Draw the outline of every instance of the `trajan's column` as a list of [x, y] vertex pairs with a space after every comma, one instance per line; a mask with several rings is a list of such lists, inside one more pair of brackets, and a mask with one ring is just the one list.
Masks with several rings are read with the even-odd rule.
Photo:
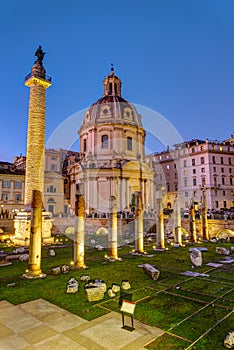
[[[30, 74], [25, 77], [25, 85], [30, 88], [30, 95], [28, 119], [27, 148], [25, 186], [25, 205], [24, 210], [20, 211], [14, 221], [15, 233], [14, 243], [22, 245], [28, 245], [30, 236], [31, 211], [32, 191], [39, 191], [43, 199], [44, 187], [44, 164], [45, 142], [45, 123], [46, 101], [46, 89], [52, 85], [51, 78], [46, 76], [46, 71], [43, 65], [44, 53], [40, 45], [34, 54], [37, 58], [33, 66]], [[52, 223], [46, 213], [43, 213], [42, 218], [42, 240], [45, 244], [51, 242], [51, 231]]]

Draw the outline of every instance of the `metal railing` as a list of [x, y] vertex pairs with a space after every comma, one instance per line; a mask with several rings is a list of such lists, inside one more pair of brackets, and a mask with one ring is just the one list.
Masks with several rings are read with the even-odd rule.
[[32, 73], [29, 73], [25, 78], [25, 80], [26, 82], [29, 78], [33, 77], [38, 78], [36, 77], [41, 78], [50, 82], [52, 82], [52, 77], [51, 77], [47, 75], [43, 74], [39, 75], [41, 74], [37, 74], [30, 72]]

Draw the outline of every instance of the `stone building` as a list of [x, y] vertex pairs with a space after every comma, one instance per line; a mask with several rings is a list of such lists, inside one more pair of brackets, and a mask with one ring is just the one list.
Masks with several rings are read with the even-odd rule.
[[193, 199], [198, 210], [201, 204], [202, 191], [206, 191], [207, 208], [220, 210], [234, 207], [234, 143], [233, 134], [229, 139], [219, 142], [218, 141], [202, 140], [197, 139], [189, 141], [176, 145], [173, 149], [169, 150], [149, 156], [149, 160], [154, 167], [158, 184], [164, 185], [166, 196], [166, 203], [167, 207], [171, 207], [178, 192], [180, 193], [181, 208], [188, 209], [191, 199]]
[[[67, 175], [67, 170], [70, 165], [79, 160], [79, 152], [69, 151], [61, 149], [56, 150], [50, 149], [46, 149], [45, 152], [44, 187], [44, 192], [43, 205], [45, 210], [50, 212], [56, 216], [69, 214], [70, 200], [70, 183], [69, 178]], [[26, 157], [21, 155], [14, 157], [14, 163], [4, 162], [0, 162], [0, 202], [1, 210], [9, 213], [12, 218], [14, 212], [17, 212], [24, 208], [25, 184], [25, 179]]]
[[81, 161], [72, 165], [69, 170], [69, 174], [71, 183], [71, 207], [75, 208], [75, 193], [83, 193], [85, 198], [85, 210], [87, 215], [91, 215], [95, 212], [98, 215], [104, 215], [109, 212], [109, 202], [110, 196], [115, 196], [117, 200], [117, 209], [120, 213], [134, 211], [135, 195], [137, 191], [142, 193], [143, 206], [145, 210], [153, 210], [154, 206], [153, 191], [154, 193], [153, 174], [145, 161], [145, 131], [142, 125], [141, 117], [134, 106], [123, 98], [121, 94], [121, 81], [119, 77], [115, 76], [113, 67], [110, 73], [105, 79], [103, 83], [104, 89], [103, 97], [97, 100], [85, 113], [82, 124], [78, 132], [80, 136], [80, 143]]

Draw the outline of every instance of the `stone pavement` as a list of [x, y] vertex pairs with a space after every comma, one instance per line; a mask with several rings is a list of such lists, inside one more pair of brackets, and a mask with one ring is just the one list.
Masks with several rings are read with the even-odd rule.
[[154, 327], [150, 327], [140, 322], [134, 321], [135, 330], [130, 332], [121, 328], [122, 324], [121, 314], [112, 312], [91, 321], [87, 321], [42, 299], [39, 299], [18, 305], [13, 305], [6, 301], [0, 301], [0, 349], [5, 350], [102, 350], [143, 350], [145, 345], [163, 333], [161, 329]]

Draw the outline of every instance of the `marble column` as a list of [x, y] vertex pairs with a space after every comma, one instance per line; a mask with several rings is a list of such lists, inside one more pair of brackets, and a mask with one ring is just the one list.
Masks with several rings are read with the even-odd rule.
[[208, 224], [207, 215], [207, 211], [206, 194], [206, 189], [203, 189], [202, 192], [202, 206], [201, 210], [202, 228], [202, 234], [203, 240], [209, 240]]
[[165, 248], [164, 237], [164, 223], [163, 206], [162, 191], [157, 191], [156, 194], [156, 221], [157, 239], [157, 248], [159, 249], [163, 249]]
[[192, 199], [190, 206], [189, 215], [189, 226], [190, 238], [190, 242], [197, 242], [196, 231], [195, 215], [194, 202]]
[[175, 244], [182, 246], [182, 234], [181, 221], [180, 204], [179, 198], [176, 198], [174, 202], [174, 222], [175, 240]]
[[77, 196], [76, 194], [75, 211], [75, 223], [74, 244], [74, 267], [79, 269], [80, 268], [86, 268], [84, 261], [85, 238], [85, 204], [84, 197], [82, 194], [78, 194]]
[[42, 199], [40, 191], [36, 190], [32, 190], [31, 213], [31, 228], [30, 237], [29, 252], [28, 269], [24, 277], [28, 278], [39, 277], [42, 275], [41, 266], [41, 252], [42, 230]]
[[118, 241], [117, 232], [118, 234], [117, 227], [117, 212], [116, 197], [112, 196], [110, 196], [109, 211], [109, 224], [108, 243], [108, 256], [109, 258], [117, 260], [118, 258]]
[[142, 193], [140, 192], [135, 192], [135, 250], [140, 253], [143, 253], [144, 251], [144, 243], [143, 238], [144, 240], [143, 231], [143, 212], [142, 197]]

